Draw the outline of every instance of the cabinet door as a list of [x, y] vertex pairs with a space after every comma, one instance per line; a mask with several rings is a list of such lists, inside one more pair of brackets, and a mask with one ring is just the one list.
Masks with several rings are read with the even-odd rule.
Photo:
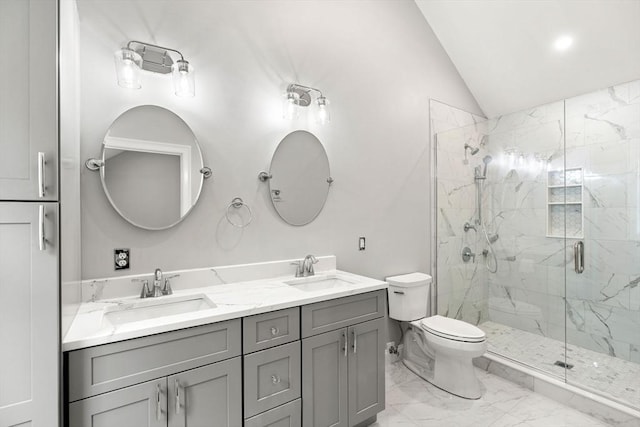
[[[59, 383], [58, 378], [59, 368], [58, 259], [57, 222], [58, 208], [56, 203], [0, 203], [0, 426], [29, 425], [35, 427], [56, 425], [59, 416], [58, 405]], [[39, 242], [40, 229], [44, 231], [47, 240], [41, 251]]]
[[385, 404], [384, 361], [384, 353], [385, 323], [384, 318], [370, 321], [349, 327], [348, 332], [350, 343], [348, 363], [349, 389], [349, 425], [354, 426], [384, 410]]
[[[7, 59], [0, 71], [0, 146], [0, 200], [57, 200], [58, 131], [57, 124], [57, 0], [1, 0], [0, 5], [0, 50]], [[44, 186], [44, 194], [40, 193]]]
[[242, 399], [241, 386], [242, 382], [241, 365], [241, 358], [237, 357], [232, 359], [198, 368], [168, 377], [168, 391], [169, 427], [236, 427], [242, 425]]
[[166, 427], [167, 392], [166, 377], [158, 380], [151, 381], [75, 402], [69, 405], [69, 427]]
[[348, 402], [347, 389], [347, 330], [344, 328], [307, 338], [302, 341], [302, 358], [303, 386], [302, 390], [303, 404], [303, 427], [347, 427], [348, 423], [347, 406]]

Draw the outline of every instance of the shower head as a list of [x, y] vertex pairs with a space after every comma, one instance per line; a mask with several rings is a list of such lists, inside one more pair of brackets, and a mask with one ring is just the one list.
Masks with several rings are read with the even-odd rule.
[[486, 177], [488, 164], [492, 161], [492, 157], [489, 155], [488, 155], [483, 158], [484, 166], [483, 173], [483, 177], [487, 178]]
[[467, 149], [469, 149], [472, 156], [478, 153], [479, 149], [479, 148], [471, 146], [472, 145], [466, 144], [464, 145], [465, 153]]

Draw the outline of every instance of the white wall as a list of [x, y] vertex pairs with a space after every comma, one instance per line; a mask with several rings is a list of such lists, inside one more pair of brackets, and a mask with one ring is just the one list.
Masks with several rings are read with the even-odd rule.
[[[135, 228], [119, 217], [109, 204], [101, 188], [98, 173], [82, 171], [82, 207], [83, 279], [113, 276], [113, 248], [131, 247], [132, 269], [126, 274], [152, 272], [157, 266], [167, 270], [302, 257], [308, 253], [337, 255], [339, 268], [377, 278], [415, 270], [430, 271], [429, 150], [429, 98], [435, 98], [468, 111], [482, 113], [413, 1], [408, 0], [342, 1], [79, 1], [81, 36], [81, 118], [82, 158], [99, 157], [101, 141], [111, 122], [125, 110], [141, 104], [156, 104], [176, 112], [191, 126], [202, 147], [205, 163], [214, 170], [214, 178], [206, 182], [200, 201], [187, 219], [171, 230], [151, 232]], [[334, 183], [323, 211], [312, 224], [293, 228], [282, 221], [271, 206], [266, 185], [256, 180], [259, 171], [268, 170], [270, 159], [280, 139], [297, 128], [315, 132], [328, 151]], [[130, 91], [117, 87], [112, 53], [131, 38], [179, 49], [196, 68], [196, 98], [184, 99], [175, 97], [168, 77], [144, 74], [142, 90]], [[324, 128], [304, 120], [290, 124], [281, 119], [281, 95], [290, 81], [320, 88], [331, 101], [332, 123]], [[255, 217], [250, 227], [239, 231], [224, 220], [224, 212], [233, 197], [240, 196], [251, 206]], [[358, 236], [367, 236], [367, 251], [357, 251]]]

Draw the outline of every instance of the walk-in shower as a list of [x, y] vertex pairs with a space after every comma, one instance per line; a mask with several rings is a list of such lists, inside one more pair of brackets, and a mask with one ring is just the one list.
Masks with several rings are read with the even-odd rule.
[[469, 126], [437, 133], [435, 155], [437, 195], [436, 206], [436, 279], [438, 294], [438, 313], [478, 325], [487, 333], [490, 352], [632, 408], [640, 409], [640, 80]]

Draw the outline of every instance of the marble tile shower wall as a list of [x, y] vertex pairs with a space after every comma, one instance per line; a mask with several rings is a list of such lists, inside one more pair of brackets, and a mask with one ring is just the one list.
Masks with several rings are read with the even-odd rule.
[[437, 141], [432, 141], [437, 174], [437, 187], [432, 190], [436, 197], [434, 217], [436, 218], [435, 237], [434, 235], [436, 260], [437, 308], [439, 314], [463, 319], [478, 323], [481, 313], [486, 313], [487, 294], [486, 277], [483, 270], [476, 264], [463, 263], [460, 255], [464, 246], [477, 246], [477, 236], [464, 233], [463, 225], [473, 214], [473, 174], [470, 165], [463, 165], [463, 147], [465, 142], [470, 141], [476, 146], [484, 129], [485, 118], [471, 114], [439, 102], [432, 100], [430, 105], [431, 135], [438, 135]]
[[[439, 313], [478, 324], [487, 319], [560, 340], [566, 339], [570, 343], [640, 363], [640, 158], [640, 80], [494, 119], [481, 124], [438, 134], [437, 147], [438, 198], [437, 227], [439, 299]], [[583, 223], [581, 240], [585, 243], [585, 271], [580, 276], [573, 271], [573, 245], [576, 240], [547, 237], [547, 171], [568, 168], [582, 168], [583, 177]], [[487, 246], [481, 233], [463, 231], [464, 222], [476, 219], [473, 169], [486, 154], [492, 156], [484, 188], [483, 213], [488, 232], [499, 236], [494, 245], [499, 264], [497, 274], [489, 273], [484, 267], [482, 252]], [[480, 152], [464, 164], [464, 143], [481, 147]], [[477, 254], [475, 262], [463, 264], [460, 254], [465, 245]], [[565, 317], [565, 290], [567, 308]]]

